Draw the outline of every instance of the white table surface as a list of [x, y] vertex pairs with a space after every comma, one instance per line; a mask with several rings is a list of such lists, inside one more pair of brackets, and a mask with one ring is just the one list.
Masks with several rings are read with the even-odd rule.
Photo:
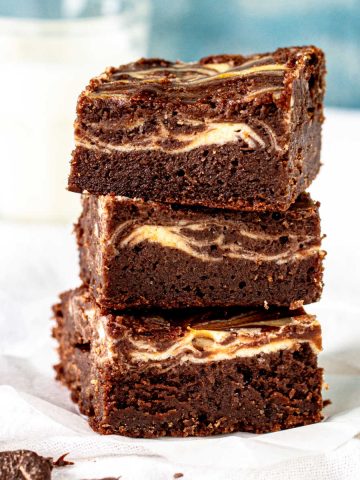
[[323, 136], [323, 167], [311, 190], [313, 198], [320, 200], [323, 231], [328, 235], [323, 245], [328, 252], [325, 265], [325, 290], [321, 302], [308, 307], [308, 311], [317, 314], [323, 328], [324, 350], [319, 361], [325, 368], [329, 389], [326, 394], [333, 402], [326, 410], [327, 420], [319, 425], [264, 436], [236, 435], [208, 439], [136, 441], [118, 437], [101, 437], [92, 432], [69, 399], [68, 392], [54, 381], [51, 365], [56, 362], [55, 343], [50, 338], [50, 305], [56, 301], [58, 293], [79, 284], [76, 248], [70, 225], [59, 225], [0, 222], [0, 449], [33, 448], [42, 454], [55, 457], [67, 451], [75, 466], [55, 471], [54, 478], [79, 479], [121, 475], [121, 479], [172, 479], [175, 472], [183, 472], [185, 479], [243, 479], [360, 479], [360, 264], [359, 220], [360, 170], [360, 112], [329, 110]]

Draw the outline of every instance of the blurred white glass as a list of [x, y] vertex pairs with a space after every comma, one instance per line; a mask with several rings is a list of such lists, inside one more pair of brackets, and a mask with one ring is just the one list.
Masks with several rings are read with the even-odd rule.
[[[105, 67], [132, 61], [146, 54], [149, 11], [148, 0], [104, 1], [68, 0], [62, 2], [62, 18], [52, 19], [0, 18], [0, 69], [1, 108], [0, 123], [1, 163], [0, 218], [23, 220], [71, 220], [79, 209], [79, 195], [67, 192], [66, 188], [73, 143], [73, 128], [77, 97], [92, 77], [101, 73]], [[86, 11], [90, 3], [92, 8], [90, 14], [96, 15], [75, 17]]]

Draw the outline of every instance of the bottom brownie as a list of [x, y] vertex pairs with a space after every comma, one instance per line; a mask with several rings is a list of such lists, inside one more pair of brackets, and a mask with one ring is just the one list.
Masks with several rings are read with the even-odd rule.
[[101, 312], [85, 287], [62, 294], [61, 301], [54, 309], [57, 324], [53, 333], [59, 344], [60, 363], [56, 366], [57, 376], [70, 390], [82, 413], [88, 416], [91, 427], [99, 433], [124, 435], [137, 437], [180, 436], [200, 436], [241, 431], [263, 433], [319, 422], [322, 417], [322, 370], [317, 365], [317, 355], [321, 348], [321, 329], [314, 316], [306, 315], [303, 309], [294, 311], [276, 310], [216, 309], [136, 313], [124, 312], [113, 314]]

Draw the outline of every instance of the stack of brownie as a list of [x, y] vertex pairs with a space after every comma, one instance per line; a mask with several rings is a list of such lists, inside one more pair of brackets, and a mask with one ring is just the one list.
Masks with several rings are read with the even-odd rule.
[[312, 423], [322, 420], [322, 371], [316, 363], [321, 347], [321, 328], [315, 317], [304, 312], [303, 305], [319, 300], [322, 289], [322, 252], [318, 205], [305, 191], [319, 171], [325, 69], [323, 52], [313, 46], [279, 49], [272, 53], [248, 56], [224, 55], [204, 58], [195, 64], [150, 59], [111, 69], [93, 79], [78, 100], [75, 128], [76, 143], [69, 182], [69, 190], [82, 193], [82, 213], [75, 229], [79, 246], [82, 287], [61, 294], [61, 302], [53, 308], [57, 323], [53, 333], [59, 343], [60, 364], [56, 367], [58, 379], [68, 386], [82, 413], [88, 416], [91, 427], [101, 433], [140, 437], [206, 435], [239, 431], [268, 432]]

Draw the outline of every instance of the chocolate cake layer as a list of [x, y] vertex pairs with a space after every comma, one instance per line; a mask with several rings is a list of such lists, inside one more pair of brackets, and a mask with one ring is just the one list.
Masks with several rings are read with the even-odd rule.
[[159, 59], [143, 59], [131, 64], [107, 69], [105, 73], [94, 79], [79, 97], [75, 127], [76, 147], [73, 155], [69, 184], [70, 191], [98, 194], [113, 194], [168, 203], [246, 210], [286, 210], [299, 194], [307, 188], [319, 170], [325, 70], [323, 53], [314, 46], [277, 49], [275, 52], [248, 56], [236, 55], [220, 55], [203, 58], [197, 63], [175, 63]]
[[60, 304], [54, 307], [57, 324], [53, 333], [59, 344], [60, 363], [56, 366], [57, 376], [70, 390], [82, 413], [88, 416], [90, 425], [95, 431], [105, 434], [118, 434], [136, 437], [179, 436], [195, 436], [244, 431], [257, 433], [275, 431], [320, 421], [322, 417], [322, 370], [317, 367], [317, 356], [321, 348], [321, 329], [314, 316], [308, 315], [301, 309], [290, 311], [285, 309], [255, 310], [241, 308], [170, 311], [105, 313], [100, 310], [85, 287], [62, 294]]
[[81, 278], [90, 288], [97, 302], [104, 307], [119, 309], [130, 307], [155, 307], [170, 308], [204, 306], [297, 306], [318, 301], [322, 290], [322, 261], [324, 253], [320, 248], [321, 239], [318, 206], [307, 194], [302, 194], [287, 212], [239, 212], [174, 206], [128, 199], [123, 197], [83, 195], [83, 211], [76, 228], [80, 254]]

